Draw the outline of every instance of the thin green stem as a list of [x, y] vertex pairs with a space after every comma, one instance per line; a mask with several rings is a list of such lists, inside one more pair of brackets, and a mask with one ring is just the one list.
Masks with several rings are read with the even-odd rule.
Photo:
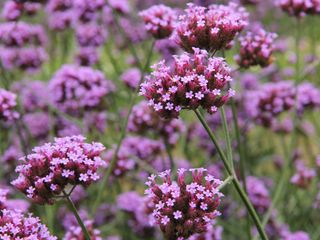
[[77, 210], [74, 204], [69, 195], [70, 194], [67, 194], [63, 189], [63, 194], [69, 205], [71, 210], [76, 218], [81, 228], [83, 233], [84, 233], [85, 237], [86, 240], [91, 240], [90, 235], [86, 227], [81, 219]]
[[232, 176], [230, 176], [226, 178], [218, 188], [218, 190], [219, 190], [223, 189], [226, 185], [230, 184], [234, 177]]
[[196, 109], [195, 112], [198, 118], [207, 132], [211, 140], [215, 146], [219, 155], [223, 162], [225, 168], [229, 176], [233, 176], [232, 182], [235, 188], [246, 207], [248, 211], [248, 212], [256, 226], [261, 238], [264, 240], [267, 240], [268, 238], [263, 228], [259, 218], [254, 208], [245, 192], [234, 174], [234, 170], [229, 166], [228, 160], [226, 157], [215, 136], [206, 122], [206, 121], [198, 109]]
[[[224, 134], [225, 135], [227, 151], [227, 158], [230, 164], [231, 169], [234, 171], [234, 166], [232, 153], [232, 149], [230, 137], [229, 131], [228, 129], [226, 116], [225, 112], [224, 107], [221, 107], [220, 109], [222, 122]], [[232, 174], [235, 175], [235, 173]]]

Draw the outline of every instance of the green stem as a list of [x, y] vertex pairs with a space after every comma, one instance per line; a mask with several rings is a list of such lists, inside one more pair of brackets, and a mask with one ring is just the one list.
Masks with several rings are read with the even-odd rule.
[[263, 240], [267, 240], [268, 238], [263, 228], [259, 218], [254, 208], [245, 192], [242, 188], [239, 182], [234, 174], [234, 170], [229, 166], [228, 161], [228, 160], [224, 154], [215, 136], [206, 122], [206, 121], [198, 109], [196, 109], [195, 112], [198, 118], [207, 132], [211, 140], [215, 146], [219, 155], [223, 162], [225, 168], [229, 176], [233, 176], [232, 182], [235, 188], [246, 207], [250, 216], [252, 217], [253, 221], [255, 224], [260, 235]]
[[[228, 129], [226, 116], [225, 112], [224, 107], [221, 107], [220, 109], [222, 122], [224, 133], [226, 141], [227, 153], [227, 158], [230, 164], [231, 169], [234, 171], [234, 166], [232, 153], [232, 149], [230, 137], [229, 131]], [[235, 173], [232, 174], [235, 175]]]
[[218, 190], [219, 190], [223, 189], [226, 185], [230, 184], [234, 177], [232, 176], [230, 176], [226, 178], [218, 188]]
[[85, 237], [86, 240], [91, 240], [90, 235], [86, 227], [81, 219], [77, 210], [74, 204], [69, 195], [70, 194], [67, 194], [63, 189], [63, 194], [69, 205], [71, 210], [76, 218], [81, 228], [83, 233], [84, 233]]

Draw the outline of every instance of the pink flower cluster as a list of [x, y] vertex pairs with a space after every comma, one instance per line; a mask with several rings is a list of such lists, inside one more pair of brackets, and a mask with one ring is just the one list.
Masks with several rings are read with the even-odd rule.
[[210, 225], [207, 228], [206, 232], [199, 234], [195, 234], [191, 236], [188, 240], [222, 240], [222, 236], [223, 228], [222, 226]]
[[232, 81], [230, 74], [230, 69], [225, 62], [223, 58], [209, 57], [207, 50], [201, 50], [194, 47], [194, 54], [183, 54], [174, 58], [174, 67], [167, 67], [163, 60], [154, 66], [154, 70], [152, 74], [148, 76], [145, 82], [141, 84], [140, 94], [144, 96], [148, 101], [149, 106], [153, 107], [156, 112], [162, 117], [167, 118], [175, 118], [179, 116], [179, 112], [183, 109], [197, 109], [200, 105], [211, 114], [217, 111], [219, 107], [226, 103], [228, 99], [234, 95], [235, 91], [231, 89], [225, 90], [227, 83]]
[[[84, 235], [80, 226], [72, 226], [68, 228], [68, 230], [63, 238], [63, 240], [84, 240], [86, 239]], [[84, 223], [89, 233], [90, 237], [91, 240], [102, 240], [102, 238], [100, 236], [100, 232], [99, 230], [94, 228], [93, 223], [93, 222], [89, 220], [85, 220]]]
[[254, 90], [247, 93], [245, 97], [245, 107], [248, 114], [260, 124], [266, 127], [270, 127], [274, 124], [276, 120], [275, 118], [282, 113], [289, 110], [293, 108], [295, 103], [295, 89], [292, 82], [286, 81], [281, 82], [264, 84], [259, 90]]
[[139, 15], [141, 16], [145, 24], [147, 31], [151, 33], [155, 39], [161, 39], [169, 37], [172, 33], [174, 29], [174, 25], [176, 18], [176, 14], [174, 10], [169, 7], [162, 4], [158, 5], [154, 5], [148, 9], [141, 11]]
[[68, 184], [73, 185], [77, 185], [88, 186], [99, 179], [99, 175], [97, 173], [98, 168], [105, 165], [104, 161], [99, 156], [105, 148], [101, 143], [85, 143], [85, 138], [81, 136], [71, 136], [73, 137], [56, 138], [54, 142], [45, 144], [42, 146], [34, 148], [32, 153], [25, 157], [21, 158], [22, 164], [17, 167], [16, 172], [20, 174], [12, 183], [15, 187], [25, 194], [35, 202], [39, 204], [52, 204], [54, 201], [54, 197], [60, 194]]
[[17, 21], [22, 15], [24, 13], [27, 15], [33, 15], [41, 8], [41, 4], [40, 3], [32, 2], [19, 3], [18, 1], [11, 0], [7, 0], [4, 5], [3, 7], [2, 14], [3, 18], [4, 18], [8, 21]]
[[253, 176], [247, 176], [246, 179], [246, 185], [248, 193], [248, 196], [256, 210], [261, 214], [264, 214], [268, 209], [271, 203], [271, 199], [266, 184], [261, 180]]
[[4, 209], [0, 211], [0, 238], [4, 240], [19, 239], [27, 239], [34, 240], [32, 239], [43, 240], [57, 240], [57, 237], [51, 236], [46, 226], [41, 223], [39, 218], [33, 217], [30, 213], [28, 216], [24, 216], [24, 214], [20, 212], [11, 210]]
[[178, 44], [185, 50], [189, 52], [193, 52], [193, 47], [204, 49], [208, 51], [215, 51], [229, 47], [230, 43], [238, 33], [242, 31], [244, 27], [248, 24], [248, 14], [243, 7], [239, 7], [236, 3], [229, 3], [228, 5], [214, 4], [210, 5], [208, 8], [197, 6], [189, 2], [185, 15], [179, 16], [179, 20], [176, 25], [176, 32], [173, 37]]
[[[192, 169], [188, 170], [192, 173], [192, 180], [189, 184], [185, 180], [185, 174], [187, 170], [183, 169], [178, 169], [178, 182], [172, 182], [169, 169], [159, 174], [159, 176], [151, 175], [146, 183], [149, 188], [145, 192], [151, 202], [155, 205], [152, 214], [152, 224], [158, 224], [163, 232], [166, 239], [185, 239], [196, 233], [200, 233], [205, 232], [207, 228], [220, 213], [217, 209], [220, 203], [220, 199], [223, 195], [218, 188], [221, 183], [221, 181], [206, 173], [206, 169], [198, 168], [200, 169]], [[158, 184], [156, 180], [158, 176], [162, 179], [162, 183]]]
[[82, 111], [97, 108], [103, 103], [103, 99], [107, 96], [108, 93], [113, 92], [115, 88], [112, 82], [105, 79], [104, 75], [102, 72], [89, 67], [83, 67], [72, 65], [64, 65], [60, 70], [59, 69], [49, 83], [49, 88], [51, 95], [51, 99], [54, 105], [61, 111], [72, 114], [77, 114]]
[[129, 191], [121, 194], [117, 198], [117, 208], [131, 215], [130, 220], [129, 218], [128, 224], [133, 230], [141, 236], [146, 237], [154, 234], [155, 227], [149, 225], [149, 214], [151, 210], [152, 203], [150, 204], [146, 196], [140, 196], [137, 192], [133, 191]]
[[77, 25], [76, 30], [76, 36], [78, 44], [82, 47], [98, 47], [104, 44], [106, 40], [107, 36], [107, 33], [105, 29], [97, 24], [93, 23], [86, 23], [88, 24], [83, 24]]
[[5, 69], [11, 70], [15, 68], [32, 72], [38, 69], [47, 58], [47, 55], [44, 49], [44, 46], [47, 41], [45, 33], [43, 28], [39, 25], [33, 25], [22, 22], [10, 22], [8, 23], [2, 23], [0, 26], [0, 59]]
[[296, 173], [291, 177], [290, 182], [298, 187], [303, 188], [308, 188], [312, 180], [316, 177], [316, 173], [315, 169], [309, 168], [306, 167], [303, 161], [297, 161], [295, 165], [296, 171]]
[[153, 109], [149, 107], [147, 101], [142, 101], [134, 106], [131, 113], [128, 124], [128, 131], [140, 134], [144, 134], [148, 132], [153, 132], [162, 137], [170, 144], [173, 145], [178, 141], [182, 133], [185, 132], [186, 127], [183, 121], [179, 119], [161, 119]]
[[306, 82], [299, 84], [299, 85], [297, 89], [297, 110], [299, 114], [302, 114], [305, 110], [309, 109], [313, 109], [315, 108], [319, 109], [320, 105], [320, 90], [315, 86], [311, 83], [307, 82]]
[[141, 71], [137, 68], [130, 68], [121, 75], [120, 78], [125, 84], [128, 87], [134, 90], [138, 87], [142, 76]]
[[260, 28], [256, 33], [249, 32], [244, 36], [239, 38], [241, 47], [240, 48], [240, 53], [235, 58], [240, 67], [247, 68], [251, 66], [260, 65], [261, 67], [265, 67], [271, 64], [273, 60], [271, 56], [274, 50], [273, 43], [277, 35], [274, 33], [270, 33]]
[[319, 14], [320, 12], [320, 1], [318, 0], [277, 0], [277, 5], [281, 7], [281, 9], [289, 14], [289, 15], [297, 17], [303, 17], [308, 14]]
[[83, 66], [91, 66], [99, 62], [99, 56], [97, 48], [93, 47], [80, 47], [75, 57], [75, 60], [78, 65]]
[[[117, 155], [116, 165], [114, 166], [112, 174], [117, 177], [122, 176], [127, 172], [134, 169], [136, 167], [136, 163], [137, 159], [148, 162], [152, 162], [157, 155], [163, 150], [162, 144], [157, 141], [142, 137], [133, 137], [131, 136], [124, 139], [121, 147]], [[111, 149], [104, 154], [103, 158], [106, 162], [108, 166], [113, 159], [115, 153], [115, 149]]]
[[15, 94], [4, 89], [1, 89], [0, 87], [0, 120], [9, 121], [15, 120], [15, 119], [19, 118], [19, 114], [16, 110], [15, 112], [15, 108], [17, 104], [16, 100], [16, 96]]
[[49, 17], [48, 16], [49, 23], [49, 27], [54, 30], [59, 31], [64, 30], [69, 27], [72, 23], [74, 18], [74, 15], [72, 7], [72, 0], [49, 0], [46, 6], [46, 10]]
[[5, 23], [1, 23], [0, 26], [0, 43], [6, 46], [7, 47], [22, 47], [28, 45], [44, 46], [47, 41], [47, 39], [43, 27], [39, 25], [33, 25], [23, 22], [9, 22]]

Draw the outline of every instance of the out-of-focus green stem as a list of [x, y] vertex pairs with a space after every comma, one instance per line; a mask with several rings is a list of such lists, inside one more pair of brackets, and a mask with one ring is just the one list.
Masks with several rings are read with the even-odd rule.
[[[224, 133], [226, 141], [227, 153], [227, 158], [230, 164], [232, 171], [234, 171], [234, 166], [232, 154], [232, 149], [230, 137], [229, 131], [228, 129], [226, 116], [225, 112], [224, 107], [221, 107], [220, 109], [222, 122]], [[235, 174], [234, 172], [233, 175]]]
[[195, 110], [194, 110], [198, 118], [203, 126], [207, 132], [211, 140], [215, 146], [218, 153], [223, 162], [225, 168], [229, 176], [233, 176], [232, 182], [235, 188], [246, 207], [250, 216], [251, 216], [256, 226], [262, 240], [267, 240], [268, 238], [266, 234], [259, 218], [254, 208], [245, 192], [234, 174], [234, 170], [232, 169], [231, 168], [226, 157], [215, 136], [206, 122], [200, 111], [197, 109]]
[[218, 190], [219, 190], [223, 189], [226, 185], [230, 184], [234, 177], [232, 176], [230, 176], [226, 178], [218, 188]]
[[81, 219], [77, 210], [73, 202], [68, 194], [63, 190], [63, 193], [64, 197], [67, 201], [69, 205], [71, 210], [76, 218], [81, 228], [86, 240], [91, 240], [90, 235], [85, 225]]

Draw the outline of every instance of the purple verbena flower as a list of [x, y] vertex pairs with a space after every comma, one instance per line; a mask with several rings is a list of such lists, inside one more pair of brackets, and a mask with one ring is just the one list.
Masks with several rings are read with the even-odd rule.
[[[144, 192], [148, 197], [150, 202], [153, 203], [152, 222], [150, 223], [160, 225], [160, 228], [164, 234], [165, 238], [170, 239], [185, 239], [196, 233], [200, 233], [205, 232], [207, 228], [220, 213], [217, 209], [220, 203], [220, 198], [224, 195], [217, 190], [221, 182], [221, 181], [206, 173], [206, 169], [192, 169], [188, 170], [192, 173], [192, 179], [190, 183], [186, 182], [185, 177], [187, 170], [183, 169], [178, 169], [178, 182], [172, 182], [170, 175], [170, 170], [166, 170], [158, 175], [151, 175], [146, 183], [149, 188]], [[155, 180], [160, 177], [163, 183], [159, 184]]]
[[184, 54], [175, 57], [174, 63], [174, 67], [169, 67], [162, 61], [155, 65], [153, 73], [147, 77], [145, 82], [141, 84], [140, 94], [148, 100], [148, 104], [162, 117], [167, 118], [177, 118], [182, 109], [197, 109], [200, 105], [211, 114], [217, 111], [219, 107], [226, 103], [228, 99], [234, 95], [235, 91], [231, 89], [226, 89], [227, 83], [232, 81], [230, 74], [230, 69], [223, 58], [210, 57], [207, 51], [194, 48], [194, 54]]
[[68, 184], [88, 186], [100, 178], [97, 171], [100, 167], [106, 165], [99, 156], [105, 148], [101, 143], [85, 143], [85, 138], [81, 136], [71, 136], [73, 137], [56, 138], [54, 142], [45, 144], [34, 148], [32, 153], [27, 156], [20, 159], [22, 163], [16, 168], [16, 172], [20, 174], [17, 179], [12, 182], [15, 187], [25, 194], [35, 202], [39, 204], [52, 204], [54, 201], [54, 197], [60, 194]]
[[8, 121], [12, 121], [17, 119], [19, 118], [19, 114], [15, 109], [17, 104], [16, 99], [16, 94], [0, 88], [0, 120]]

